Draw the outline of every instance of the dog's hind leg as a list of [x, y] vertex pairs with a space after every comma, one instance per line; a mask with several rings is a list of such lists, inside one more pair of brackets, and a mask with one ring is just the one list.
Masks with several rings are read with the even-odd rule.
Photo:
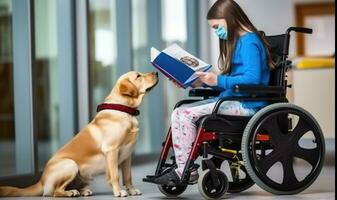
[[92, 196], [93, 194], [93, 193], [88, 186], [81, 188], [80, 191], [80, 195], [83, 196]]
[[45, 188], [44, 192], [44, 196], [65, 197], [71, 197], [80, 196], [80, 192], [76, 189], [74, 189], [66, 190], [67, 186], [72, 182], [79, 173], [79, 169], [78, 166], [75, 161], [74, 161], [70, 159], [61, 159], [63, 160], [59, 160], [47, 168], [46, 169], [49, 173], [45, 174], [44, 184]]
[[77, 175], [70, 184], [67, 185], [66, 190], [78, 189], [80, 193], [81, 196], [90, 196], [94, 193], [89, 189], [88, 183], [88, 179], [82, 177], [80, 173], [77, 174]]

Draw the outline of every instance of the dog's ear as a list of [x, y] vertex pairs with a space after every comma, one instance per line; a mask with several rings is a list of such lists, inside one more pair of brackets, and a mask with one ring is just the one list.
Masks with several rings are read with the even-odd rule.
[[119, 90], [120, 94], [125, 95], [132, 97], [136, 97], [140, 95], [139, 94], [138, 90], [135, 85], [131, 82], [130, 83], [129, 79], [125, 79], [121, 81], [119, 85]]

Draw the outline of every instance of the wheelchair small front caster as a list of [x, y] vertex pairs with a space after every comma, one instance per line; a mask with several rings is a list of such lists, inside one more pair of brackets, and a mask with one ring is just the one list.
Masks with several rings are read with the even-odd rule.
[[170, 198], [178, 197], [180, 195], [186, 190], [187, 186], [188, 185], [184, 186], [185, 185], [177, 186], [160, 185], [158, 185], [158, 189], [159, 189], [161, 193]]
[[228, 190], [229, 183], [227, 177], [224, 172], [220, 171], [221, 170], [216, 170], [213, 178], [210, 170], [206, 170], [199, 178], [198, 183], [198, 189], [201, 195], [206, 199], [219, 199], [223, 197]]

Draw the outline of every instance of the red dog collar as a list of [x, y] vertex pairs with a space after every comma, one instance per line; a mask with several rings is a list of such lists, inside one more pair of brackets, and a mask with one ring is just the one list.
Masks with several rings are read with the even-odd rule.
[[133, 116], [138, 116], [140, 114], [139, 110], [123, 105], [117, 104], [110, 104], [104, 103], [97, 106], [97, 112], [99, 112], [103, 110], [115, 110], [127, 113]]

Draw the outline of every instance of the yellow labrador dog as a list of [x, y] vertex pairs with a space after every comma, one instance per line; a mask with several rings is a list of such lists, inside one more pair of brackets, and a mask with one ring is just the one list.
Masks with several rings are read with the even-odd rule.
[[[133, 186], [131, 178], [131, 155], [138, 137], [138, 122], [136, 118], [133, 114], [141, 103], [144, 96], [147, 93], [158, 83], [158, 73], [151, 73], [143, 74], [136, 72], [130, 72], [120, 77], [112, 91], [106, 98], [103, 106], [92, 121], [85, 127], [70, 141], [60, 149], [56, 153], [48, 162], [46, 165], [41, 178], [36, 184], [26, 188], [4, 187], [0, 187], [0, 196], [38, 196], [42, 195], [47, 196], [62, 197], [85, 196], [93, 195], [91, 191], [88, 187], [88, 182], [96, 175], [105, 172], [109, 183], [112, 187], [115, 197], [124, 197], [128, 195], [139, 195], [142, 193]], [[126, 190], [123, 190], [119, 184], [118, 169], [119, 165], [122, 171], [123, 180]], [[116, 110], [109, 109], [109, 105], [117, 105]]]

